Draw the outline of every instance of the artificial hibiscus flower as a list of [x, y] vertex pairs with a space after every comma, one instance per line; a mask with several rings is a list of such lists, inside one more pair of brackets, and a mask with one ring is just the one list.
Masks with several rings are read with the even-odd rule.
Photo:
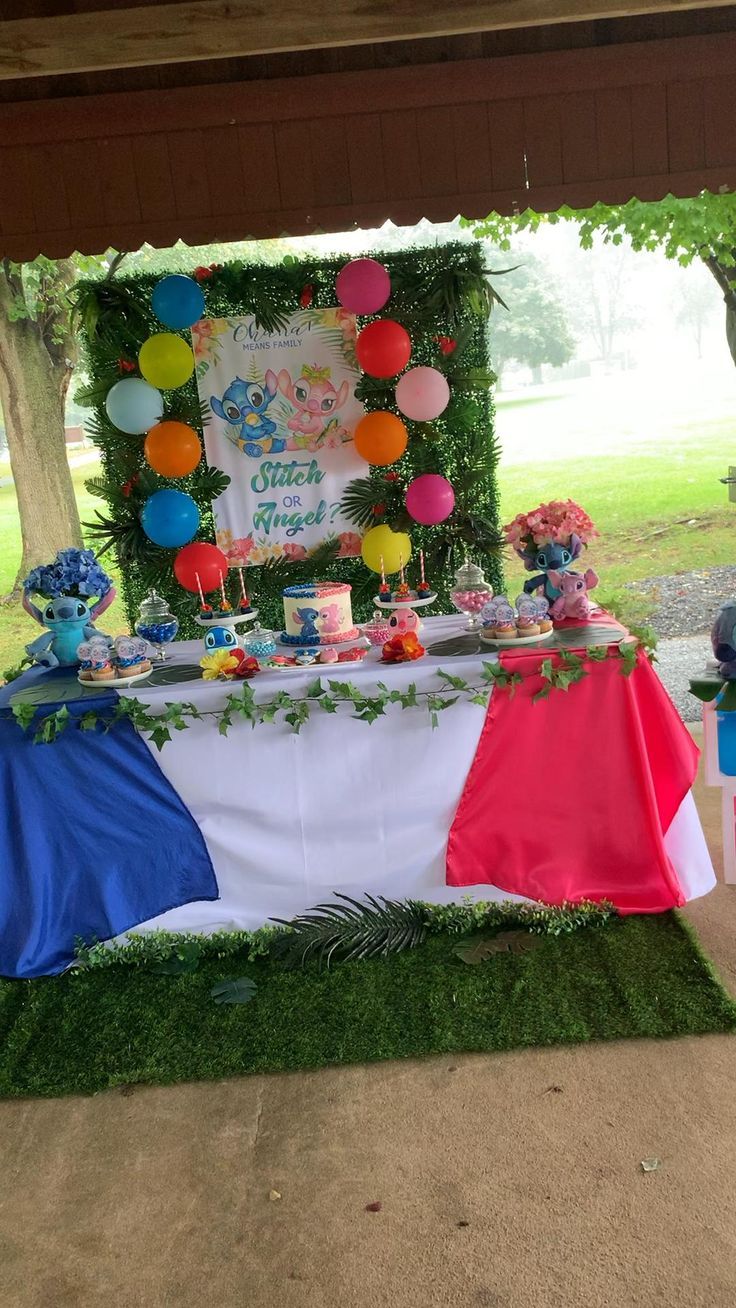
[[203, 679], [211, 680], [234, 675], [240, 661], [236, 656], [234, 651], [230, 649], [218, 649], [203, 656], [199, 662], [203, 670]]
[[382, 652], [382, 661], [389, 663], [400, 663], [421, 658], [426, 653], [425, 649], [420, 643], [415, 633], [409, 632], [392, 637], [392, 638], [384, 644]]

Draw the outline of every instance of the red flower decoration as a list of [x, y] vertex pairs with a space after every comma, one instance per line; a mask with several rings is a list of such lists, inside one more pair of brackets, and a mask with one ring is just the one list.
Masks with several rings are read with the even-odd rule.
[[[247, 679], [257, 674], [260, 670], [260, 666], [256, 657], [243, 655], [238, 666], [234, 671], [233, 675], [237, 678], [242, 679]], [[242, 651], [237, 651], [242, 654]]]
[[457, 347], [457, 341], [453, 338], [446, 336], [439, 336], [434, 338], [438, 345], [441, 353], [445, 356], [452, 354]]
[[420, 643], [415, 633], [411, 632], [394, 636], [382, 648], [382, 661], [389, 663], [400, 663], [421, 658], [426, 653], [425, 649]]
[[314, 295], [314, 287], [312, 284], [308, 284], [303, 287], [299, 297], [299, 303], [302, 309], [306, 309], [310, 307], [313, 301]]
[[121, 490], [124, 497], [128, 498], [131, 494], [133, 489], [139, 480], [139, 474], [135, 473], [128, 481], [122, 485]]
[[378, 517], [384, 514], [385, 510], [385, 504], [381, 503], [373, 505], [372, 512], [375, 517]]
[[394, 483], [399, 481], [399, 475], [395, 472], [389, 472], [384, 475], [383, 480], [388, 483]]
[[117, 362], [118, 371], [123, 374], [128, 373], [135, 372], [137, 367], [136, 363], [128, 360], [122, 357], [120, 357]]
[[220, 269], [221, 265], [213, 264], [209, 266], [199, 266], [194, 269], [193, 276], [198, 282], [209, 279], [213, 276], [214, 273]]

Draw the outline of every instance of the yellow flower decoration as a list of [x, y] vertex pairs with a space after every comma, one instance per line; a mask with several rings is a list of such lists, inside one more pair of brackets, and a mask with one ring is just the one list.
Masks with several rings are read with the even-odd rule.
[[231, 672], [238, 666], [238, 661], [226, 648], [204, 655], [200, 661], [200, 665], [203, 670], [203, 679], [207, 680], [216, 679], [224, 674]]

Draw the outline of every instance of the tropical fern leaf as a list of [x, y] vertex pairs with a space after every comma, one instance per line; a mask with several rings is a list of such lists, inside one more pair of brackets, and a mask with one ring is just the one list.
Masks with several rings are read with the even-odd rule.
[[367, 895], [364, 901], [357, 901], [346, 895], [335, 893], [340, 903], [322, 904], [288, 922], [281, 919], [272, 919], [280, 925], [289, 927], [289, 931], [275, 938], [274, 947], [280, 957], [303, 965], [312, 960], [327, 968], [335, 960], [350, 961], [382, 956], [416, 947], [424, 941], [427, 931], [427, 912], [423, 905], [415, 901], [392, 901]]

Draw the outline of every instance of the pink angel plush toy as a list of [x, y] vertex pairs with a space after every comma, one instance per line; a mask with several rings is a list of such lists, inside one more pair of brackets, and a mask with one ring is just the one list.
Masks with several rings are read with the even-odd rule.
[[590, 617], [593, 607], [586, 593], [597, 586], [599, 579], [597, 575], [592, 569], [588, 569], [584, 575], [579, 573], [550, 571], [548, 577], [552, 585], [562, 591], [551, 607], [551, 616], [556, 620], [567, 618], [586, 620]]

